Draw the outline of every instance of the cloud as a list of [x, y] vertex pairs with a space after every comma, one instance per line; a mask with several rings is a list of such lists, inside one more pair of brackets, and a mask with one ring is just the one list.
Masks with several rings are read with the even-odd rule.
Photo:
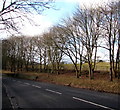
[[30, 24], [29, 20], [27, 20], [23, 23], [25, 24], [23, 28], [22, 27], [21, 31], [24, 35], [33, 36], [41, 34], [45, 31], [47, 31], [49, 27], [50, 28], [52, 25], [53, 24], [49, 21], [48, 20], [45, 16], [39, 15], [35, 15], [33, 16], [32, 14], [33, 19], [32, 17], [33, 22], [31, 23]]
[[[16, 24], [17, 22], [16, 27], [18, 27], [19, 33], [20, 31], [22, 35], [30, 36], [34, 36], [42, 34], [43, 32], [48, 30], [48, 28], [52, 26], [52, 22], [45, 17], [47, 16], [39, 15], [34, 14], [36, 15], [34, 15], [26, 13], [26, 17], [23, 16], [21, 20], [21, 18], [17, 19], [14, 19], [14, 21]], [[5, 30], [0, 30], [0, 39], [3, 39], [8, 37], [12, 35], [19, 35], [17, 32], [11, 29], [7, 30], [3, 29]], [[12, 13], [12, 17], [14, 17], [19, 16], [14, 13]], [[9, 15], [4, 16], [5, 18], [7, 17], [8, 19]], [[1, 24], [0, 26], [2, 26]]]

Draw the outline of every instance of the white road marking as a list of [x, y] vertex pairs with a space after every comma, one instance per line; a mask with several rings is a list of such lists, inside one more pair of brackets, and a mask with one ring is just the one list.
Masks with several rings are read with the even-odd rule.
[[62, 94], [62, 93], [55, 91], [48, 89], [44, 89], [47, 91], [52, 92], [58, 94]]
[[33, 85], [31, 86], [38, 88], [42, 88], [40, 86]]
[[96, 103], [82, 99], [80, 98], [74, 97], [72, 98], [83, 102], [84, 102], [97, 106], [107, 109], [112, 110], [116, 110], [111, 108], [110, 108]]
[[23, 84], [30, 85], [29, 83], [25, 83]]

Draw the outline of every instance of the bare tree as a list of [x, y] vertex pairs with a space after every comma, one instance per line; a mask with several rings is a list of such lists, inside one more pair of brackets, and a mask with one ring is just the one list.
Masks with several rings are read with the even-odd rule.
[[[119, 24], [117, 23], [119, 23], [118, 19], [119, 20], [118, 16], [119, 18], [118, 11], [118, 6], [117, 4], [119, 3], [115, 2], [111, 2], [113, 3], [108, 4], [104, 7], [101, 7], [101, 11], [103, 15], [102, 22], [103, 27], [102, 27], [104, 31], [104, 37], [106, 41], [106, 45], [109, 52], [110, 68], [110, 78], [111, 82], [113, 79], [113, 75], [115, 75], [116, 78], [115, 63], [115, 46], [117, 43], [115, 42], [118, 42], [117, 38], [117, 36], [119, 40], [118, 34], [119, 32], [118, 33], [119, 26], [118, 28]], [[118, 47], [119, 49], [119, 43], [118, 43], [117, 47], [118, 45]], [[120, 49], [117, 50], [120, 51], [118, 50]]]
[[9, 41], [7, 40], [3, 40], [2, 43], [2, 51], [1, 49], [2, 53], [2, 69], [7, 70], [9, 68], [9, 64], [8, 64], [10, 61], [10, 55], [9, 51], [10, 51]]
[[55, 36], [57, 40], [54, 41], [56, 46], [66, 55], [70, 58], [71, 61], [74, 65], [76, 73], [76, 77], [79, 78], [79, 72], [77, 64], [78, 66], [78, 53], [77, 40], [76, 40], [77, 38], [74, 32], [75, 32], [75, 28], [73, 24], [72, 25], [72, 20], [68, 19], [67, 18], [67, 22], [66, 20], [63, 21], [64, 25], [62, 24], [61, 26], [57, 26], [53, 28], [53, 32], [55, 33]]
[[42, 72], [42, 64], [44, 55], [42, 54], [44, 53], [43, 50], [44, 47], [42, 41], [42, 36], [36, 36], [35, 39], [35, 45], [36, 49], [35, 50], [37, 54], [36, 56], [40, 56], [37, 58], [39, 58], [39, 62], [40, 72]]
[[[116, 58], [116, 64], [115, 71], [117, 72], [116, 75], [117, 76], [118, 76], [119, 79], [120, 77], [120, 22], [119, 24], [120, 18], [120, 10], [119, 12], [120, 8], [120, 2], [118, 2], [117, 6], [117, 10], [118, 9], [116, 13], [118, 14], [118, 37], [117, 42], [118, 40], [118, 46]], [[117, 74], [117, 73], [118, 73], [119, 74]]]
[[56, 46], [54, 42], [56, 41], [56, 38], [54, 37], [56, 33], [53, 33], [51, 30], [50, 32], [45, 34], [44, 37], [44, 43], [46, 47], [47, 51], [47, 56], [48, 60], [47, 61], [49, 67], [49, 71], [51, 68], [51, 73], [55, 73], [55, 71], [58, 75], [60, 71], [60, 64], [63, 56], [63, 52], [57, 47]]
[[[1, 4], [0, 9], [0, 26], [1, 24], [0, 30], [5, 30], [5, 28], [8, 32], [10, 28], [11, 29], [17, 31], [18, 31], [18, 28], [20, 24], [25, 20], [23, 19], [27, 17], [28, 19], [27, 14], [31, 13], [33, 14], [37, 12], [39, 14], [46, 9], [48, 9], [52, 7], [51, 3], [53, 3], [53, 0], [41, 0], [43, 1], [35, 0], [1, 0], [0, 3]], [[29, 20], [31, 20], [30, 18], [29, 16]]]
[[[99, 12], [96, 12], [99, 10], [95, 9], [91, 8], [92, 9], [86, 9], [88, 8], [83, 9], [77, 8], [77, 10], [75, 14], [74, 19], [78, 24], [79, 28], [79, 33], [82, 44], [85, 46], [87, 53], [87, 57], [89, 68], [89, 75], [90, 79], [93, 79], [94, 77], [94, 71], [96, 63], [97, 46], [97, 42], [100, 34], [100, 19], [101, 17]], [[93, 57], [94, 54], [94, 59]]]
[[64, 54], [63, 49], [63, 45], [61, 45], [61, 49], [60, 50], [56, 44], [59, 40], [58, 34], [59, 36], [59, 34], [56, 28], [57, 27], [54, 27], [50, 29], [50, 35], [53, 45], [54, 52], [54, 56], [56, 68], [57, 74], [61, 73], [60, 72], [61, 66], [61, 62], [63, 58]]

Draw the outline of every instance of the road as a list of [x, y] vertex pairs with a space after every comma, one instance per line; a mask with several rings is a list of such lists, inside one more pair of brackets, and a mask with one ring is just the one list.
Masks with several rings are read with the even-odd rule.
[[95, 109], [116, 110], [119, 110], [120, 106], [120, 100], [119, 102], [120, 96], [120, 95], [107, 93], [98, 92], [84, 89], [76, 88], [74, 88], [66, 86], [51, 84], [47, 83], [39, 82], [28, 80], [20, 79], [8, 77], [3, 77], [3, 85], [6, 89], [7, 96], [8, 96], [13, 109], [18, 108], [35, 108], [65, 108], [65, 110], [68, 108], [79, 108], [84, 109], [84, 108], [89, 109], [91, 108], [92, 110]]

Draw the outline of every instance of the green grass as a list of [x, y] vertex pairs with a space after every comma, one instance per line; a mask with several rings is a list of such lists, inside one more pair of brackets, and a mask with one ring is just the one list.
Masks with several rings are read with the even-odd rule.
[[[100, 62], [96, 63], [96, 66], [95, 71], [109, 71], [109, 66], [110, 68], [109, 62]], [[64, 70], [68, 70], [73, 71], [75, 69], [73, 64], [63, 64], [61, 65]], [[82, 66], [82, 70], [85, 71], [83, 70], [88, 70], [89, 68], [88, 67], [88, 63], [84, 63]], [[41, 68], [40, 67], [40, 65], [38, 64], [33, 66], [37, 69]], [[77, 64], [78, 68], [79, 70], [79, 64]], [[44, 67], [42, 64], [42, 69]], [[28, 67], [33, 68], [31, 66]], [[50, 68], [50, 65], [49, 66]]]
[[[100, 62], [96, 63], [96, 66], [95, 71], [109, 71], [109, 66], [110, 68], [109, 62]], [[74, 65], [72, 64], [64, 64], [64, 69], [67, 70], [74, 70]], [[88, 70], [88, 63], [84, 63], [82, 66], [82, 70]], [[78, 63], [78, 67], [79, 69], [79, 65]]]
[[64, 64], [63, 68], [66, 70], [74, 70], [74, 65], [72, 64]]
[[96, 64], [96, 68], [94, 68], [98, 71], [109, 71], [110, 66], [109, 62], [100, 62]]

